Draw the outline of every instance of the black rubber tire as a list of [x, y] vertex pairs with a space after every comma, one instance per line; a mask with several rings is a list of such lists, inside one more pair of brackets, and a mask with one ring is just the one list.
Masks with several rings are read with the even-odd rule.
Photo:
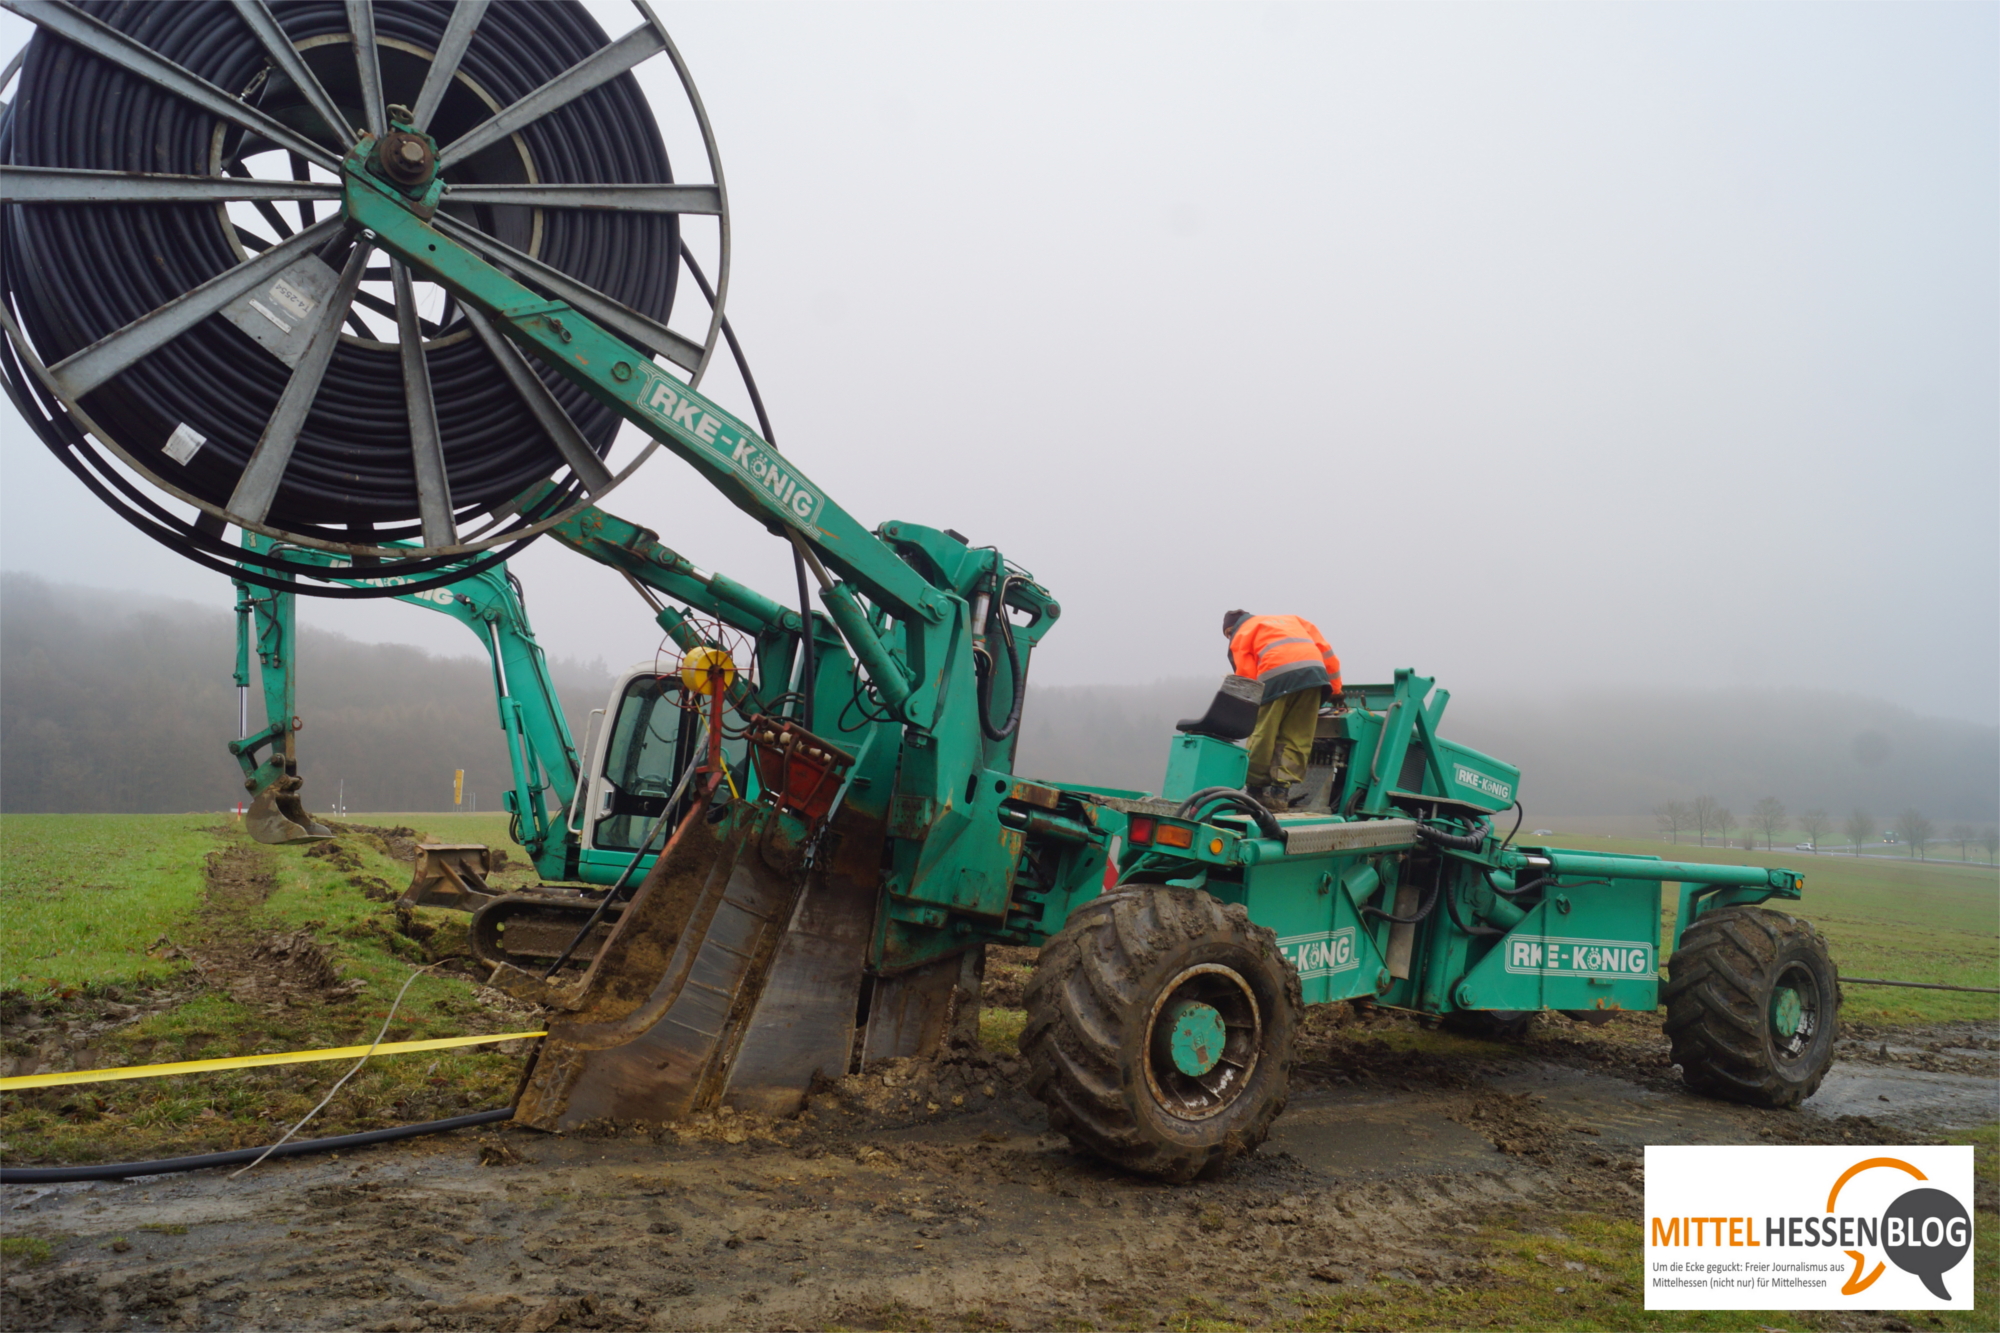
[[[1272, 930], [1253, 924], [1241, 906], [1224, 904], [1199, 890], [1135, 883], [1082, 906], [1043, 948], [1024, 995], [1028, 1018], [1020, 1045], [1030, 1064], [1030, 1090], [1047, 1106], [1052, 1127], [1079, 1146], [1126, 1170], [1178, 1183], [1188, 1181], [1260, 1146], [1286, 1104], [1303, 1008], [1299, 978], [1280, 952]], [[1153, 1016], [1177, 989], [1190, 984], [1190, 969], [1229, 969], [1201, 974], [1246, 989], [1255, 1002], [1256, 1026], [1240, 1051], [1249, 1070], [1196, 1119], [1176, 1111], [1153, 1073]]]
[[1444, 1016], [1440, 1023], [1448, 1030], [1462, 1035], [1495, 1041], [1519, 1041], [1527, 1036], [1537, 1011], [1491, 1011], [1470, 1010], [1455, 1012]]
[[[1770, 1108], [1793, 1108], [1817, 1091], [1831, 1063], [1839, 1028], [1840, 992], [1837, 973], [1822, 935], [1808, 921], [1762, 907], [1731, 907], [1703, 914], [1687, 929], [1669, 963], [1669, 978], [1663, 992], [1672, 1057], [1690, 1088], [1714, 1097]], [[1770, 1014], [1780, 981], [1809, 982], [1814, 990], [1812, 1030], [1795, 1039], [1782, 1038]]]

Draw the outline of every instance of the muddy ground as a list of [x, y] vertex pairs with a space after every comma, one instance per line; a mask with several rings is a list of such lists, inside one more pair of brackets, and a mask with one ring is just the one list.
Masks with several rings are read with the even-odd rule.
[[[1515, 1300], [1493, 1262], [1493, 1232], [1560, 1239], [1577, 1216], [1637, 1216], [1645, 1143], [1909, 1142], [1993, 1119], [2000, 1031], [1968, 1027], [1848, 1035], [1827, 1086], [1802, 1112], [1761, 1112], [1698, 1099], [1679, 1088], [1653, 1016], [1626, 1016], [1599, 1030], [1546, 1016], [1523, 1043], [1505, 1047], [1433, 1033], [1406, 1015], [1329, 1006], [1313, 1011], [1291, 1105], [1265, 1148], [1212, 1180], [1180, 1188], [1123, 1176], [1069, 1150], [1021, 1087], [1021, 1061], [983, 1048], [872, 1069], [823, 1090], [794, 1122], [723, 1117], [669, 1131], [556, 1137], [515, 1130], [470, 1132], [328, 1158], [271, 1162], [234, 1181], [221, 1171], [90, 1185], [0, 1188], [5, 1234], [49, 1240], [46, 1262], [8, 1265], [0, 1316], [7, 1328], [691, 1329], [1188, 1327], [1298, 1322], [1332, 1294], [1442, 1287]], [[1636, 1262], [1618, 1271], [1535, 1253], [1555, 1291], [1638, 1298]], [[1907, 1328], [1882, 1314], [1823, 1316], [1817, 1327]], [[995, 966], [992, 999], [1011, 1001], [1018, 968]]]

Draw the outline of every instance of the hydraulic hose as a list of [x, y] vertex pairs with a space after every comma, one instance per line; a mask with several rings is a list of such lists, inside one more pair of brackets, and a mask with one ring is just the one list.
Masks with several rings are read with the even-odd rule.
[[[214, 204], [7, 205], [0, 267], [20, 323], [49, 365], [225, 271], [269, 243], [229, 224]], [[0, 157], [12, 165], [217, 175], [275, 147], [64, 41], [38, 33], [27, 48], [16, 93], [0, 126]], [[290, 378], [290, 368], [221, 317], [204, 320], [84, 396], [81, 404], [106, 434], [143, 455], [159, 477], [213, 504], [224, 505]], [[398, 350], [389, 343], [343, 334], [269, 516], [272, 524], [373, 543], [417, 536], [418, 501]], [[561, 468], [561, 459], [471, 330], [457, 322], [425, 343], [455, 509], [466, 520], [515, 497]], [[673, 174], [639, 83], [626, 72], [452, 168], [455, 184], [670, 183]], [[446, 204], [445, 211], [662, 323], [671, 312], [680, 258], [678, 217], [670, 213]], [[580, 3], [491, 5], [431, 126], [445, 144], [609, 44]], [[275, 116], [326, 134], [289, 80], [272, 74], [265, 49], [230, 5], [214, 0], [152, 5], [82, 0], [79, 7], [183, 67]], [[273, 7], [277, 22], [341, 105], [359, 104], [345, 5], [338, 0], [305, 0]], [[419, 82], [453, 12], [447, 3], [377, 5], [384, 80], [392, 95]], [[59, 411], [31, 410], [42, 387], [10, 356], [0, 368], [15, 403], [52, 452], [88, 452], [102, 477], [119, 471]], [[607, 453], [620, 418], [560, 376], [533, 364], [592, 448]], [[112, 502], [158, 541], [217, 554], [220, 530], [202, 530], [154, 506]], [[185, 464], [152, 453], [183, 422], [206, 438]], [[275, 232], [295, 220], [272, 206], [264, 221]], [[328, 590], [331, 596], [381, 595], [381, 590]]]
[[[813, 612], [807, 579], [807, 568], [804, 552], [795, 546], [793, 556], [801, 616], [800, 661], [801, 700], [797, 716], [802, 727], [812, 732], [817, 665], [817, 646], [815, 641]], [[720, 328], [751, 402], [763, 440], [775, 447], [776, 441], [764, 401], [732, 324], [725, 314], [720, 323]], [[711, 308], [715, 307], [716, 295], [705, 274], [692, 254], [683, 251], [682, 258], [698, 288]]]
[[1482, 822], [1470, 833], [1459, 834], [1443, 827], [1419, 821], [1416, 826], [1418, 837], [1441, 846], [1470, 851], [1480, 851], [1491, 832], [1490, 824]]
[[1520, 884], [1510, 891], [1492, 886], [1495, 893], [1510, 900], [1517, 899], [1543, 888], [1552, 882], [1552, 877], [1546, 875], [1535, 878], [1524, 884]]
[[1440, 858], [1437, 893], [1442, 897], [1452, 922], [1465, 935], [1495, 937], [1506, 934], [1504, 930], [1468, 923], [1461, 917], [1456, 900], [1456, 893], [1451, 889], [1443, 886], [1444, 870], [1443, 858]]
[[1222, 787], [1212, 787], [1195, 792], [1183, 802], [1178, 811], [1180, 818], [1194, 818], [1207, 807], [1218, 804], [1233, 804], [1255, 822], [1262, 837], [1283, 841], [1283, 830], [1270, 810], [1241, 789]]
[[1390, 912], [1367, 905], [1360, 907], [1360, 913], [1364, 916], [1385, 920], [1398, 924], [1419, 924], [1428, 918], [1435, 910], [1440, 893], [1441, 876], [1421, 901], [1413, 914], [1408, 917], [1397, 916]]
[[988, 616], [988, 631], [997, 622], [1007, 654], [1013, 683], [1013, 699], [1007, 719], [997, 727], [990, 722], [994, 664], [989, 654], [975, 663], [979, 666], [978, 709], [981, 732], [991, 741], [1005, 741], [1018, 730], [1024, 707], [1026, 678], [1021, 663], [1011, 621], [1006, 617], [1005, 596], [1015, 578], [1009, 576], [1001, 580], [999, 590], [991, 601]]
[[[0, 1184], [52, 1184], [166, 1174], [252, 1163], [267, 1153], [261, 1147], [150, 1161], [35, 1168], [0, 1167]], [[269, 1150], [268, 1157], [286, 1157], [335, 1151], [507, 1121], [516, 1113], [512, 1106], [445, 1119], [321, 1139], [293, 1141]]]

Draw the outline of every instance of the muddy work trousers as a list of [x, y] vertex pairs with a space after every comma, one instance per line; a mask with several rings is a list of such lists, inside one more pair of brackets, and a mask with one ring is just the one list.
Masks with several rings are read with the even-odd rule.
[[1250, 790], [1274, 786], [1288, 788], [1305, 780], [1323, 691], [1320, 687], [1299, 690], [1261, 704], [1250, 739], [1247, 785]]

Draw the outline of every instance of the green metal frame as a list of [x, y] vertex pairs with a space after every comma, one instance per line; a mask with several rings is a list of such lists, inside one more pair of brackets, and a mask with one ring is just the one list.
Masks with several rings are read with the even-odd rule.
[[[497, 329], [673, 452], [766, 528], [793, 541], [812, 562], [827, 615], [859, 677], [823, 671], [815, 699], [817, 730], [862, 755], [842, 800], [886, 824], [886, 892], [871, 961], [891, 971], [945, 956], [980, 941], [1014, 936], [1051, 901], [1101, 876], [1104, 836], [1091, 832], [1097, 868], [1073, 854], [1072, 828], [1028, 827], [1063, 815], [1029, 808], [1011, 794], [1014, 739], [988, 739], [981, 726], [974, 648], [987, 627], [973, 624], [973, 606], [1003, 593], [1022, 671], [1061, 610], [1052, 597], [990, 549], [977, 549], [935, 528], [891, 521], [870, 532], [745, 423], [677, 379], [565, 302], [544, 297], [434, 227], [438, 182], [405, 188], [376, 173], [372, 140], [362, 139], [343, 162], [344, 214], [379, 246], [492, 321]], [[588, 514], [557, 531], [559, 541], [722, 617], [740, 616], [773, 642], [798, 633], [797, 615], [749, 590], [658, 557], [649, 532]], [[1005, 653], [994, 653], [989, 675], [994, 698], [1011, 698], [1014, 667]]]
[[[1119, 859], [1120, 877], [1193, 885], [1246, 908], [1252, 920], [1272, 929], [1298, 972], [1307, 1003], [1363, 997], [1424, 1012], [1653, 1009], [1659, 1001], [1662, 906], [1673, 891], [1676, 913], [1665, 954], [1699, 914], [1722, 907], [1801, 897], [1803, 877], [1791, 870], [1664, 861], [1655, 857], [1507, 845], [1484, 821], [1512, 803], [1518, 789], [1518, 770], [1439, 735], [1447, 693], [1406, 669], [1389, 685], [1348, 687], [1349, 710], [1331, 721], [1353, 745], [1332, 804], [1354, 813], [1286, 818], [1284, 839], [1263, 837], [1251, 821], [1225, 806], [1199, 823], [1167, 813], [1173, 807], [1117, 799], [1127, 841]], [[1438, 845], [1419, 836], [1418, 820], [1459, 832], [1462, 840], [1481, 830], [1474, 847]], [[1162, 824], [1190, 830], [1187, 849], [1163, 851], [1156, 832]], [[1437, 895], [1427, 916], [1402, 928], [1381, 914], [1415, 916], [1432, 893]], [[1153, 831], [1132, 843], [1133, 820], [1149, 819]], [[1395, 947], [1398, 929], [1408, 931], [1402, 956]], [[1169, 771], [1188, 738], [1179, 737]]]
[[[343, 162], [343, 205], [349, 225], [492, 321], [501, 332], [666, 448], [811, 561], [829, 623], [811, 630], [840, 669], [822, 676], [814, 702], [817, 730], [859, 755], [840, 800], [883, 827], [883, 897], [870, 964], [891, 972], [984, 942], [1035, 943], [1058, 930], [1074, 906], [1101, 891], [1108, 848], [1122, 844], [1117, 873], [1201, 885], [1277, 931], [1314, 1001], [1368, 994], [1435, 1013], [1466, 1009], [1651, 1007], [1657, 1000], [1660, 885], [1681, 881], [1678, 931], [1702, 909], [1798, 894], [1793, 873], [1691, 865], [1546, 848], [1519, 849], [1464, 832], [1517, 799], [1519, 770], [1440, 735], [1448, 693], [1406, 670], [1391, 685], [1355, 687], [1335, 725], [1350, 757], [1335, 813], [1292, 823], [1283, 838], [1266, 838], [1248, 820], [1223, 812], [1196, 826], [1136, 794], [1024, 782], [1013, 777], [1014, 741], [986, 735], [974, 655], [985, 652], [993, 697], [1010, 698], [1014, 683], [1008, 655], [993, 652], [977, 609], [998, 595], [1023, 622], [1014, 631], [1022, 670], [1061, 609], [1041, 586], [1013, 571], [1001, 555], [932, 528], [893, 521], [870, 531], [746, 425], [565, 302], [548, 299], [433, 226], [438, 181], [403, 188], [376, 172], [371, 139], [363, 138]], [[798, 614], [664, 551], [651, 532], [595, 512], [557, 529], [558, 541], [758, 637], [761, 681], [792, 680], [778, 665], [796, 654]], [[1131, 844], [1134, 819], [1189, 827], [1191, 846], [1176, 852]], [[1192, 746], [1175, 767], [1175, 786], [1234, 769], [1229, 756]], [[1399, 926], [1381, 915], [1429, 888], [1435, 908], [1422, 921]], [[1416, 822], [1409, 815], [1461, 833], [1449, 847], [1420, 839]], [[678, 639], [692, 631], [670, 608], [658, 619]], [[1537, 877], [1539, 897], [1521, 904], [1508, 898]]]

